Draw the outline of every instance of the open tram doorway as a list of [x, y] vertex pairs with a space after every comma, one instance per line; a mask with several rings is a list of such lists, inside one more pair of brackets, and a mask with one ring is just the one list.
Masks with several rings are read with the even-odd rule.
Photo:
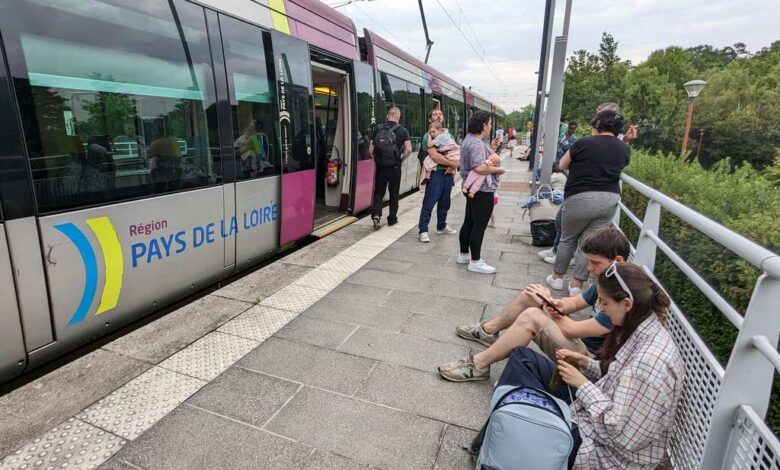
[[351, 146], [351, 109], [349, 105], [350, 87], [348, 73], [336, 67], [317, 62], [313, 55], [311, 65], [314, 95], [314, 116], [316, 165], [315, 231], [330, 224], [336, 220], [344, 218], [349, 207], [350, 201], [352, 151]]

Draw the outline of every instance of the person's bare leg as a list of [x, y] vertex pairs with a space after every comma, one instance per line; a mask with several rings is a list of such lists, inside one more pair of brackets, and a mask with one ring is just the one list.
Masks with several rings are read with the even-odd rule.
[[547, 322], [552, 321], [547, 314], [537, 307], [533, 307], [525, 310], [519, 315], [509, 328], [506, 329], [490, 347], [474, 355], [473, 358], [474, 365], [480, 368], [485, 368], [496, 362], [507, 358], [514, 348], [527, 346], [537, 333]]
[[492, 334], [504, 330], [514, 323], [521, 313], [527, 309], [539, 306], [528, 294], [527, 296], [524, 291], [519, 294], [511, 301], [493, 318], [483, 323], [482, 327], [485, 333]]

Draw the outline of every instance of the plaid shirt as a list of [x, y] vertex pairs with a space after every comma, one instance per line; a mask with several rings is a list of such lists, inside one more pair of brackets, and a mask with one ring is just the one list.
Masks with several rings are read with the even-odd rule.
[[574, 468], [582, 470], [641, 469], [654, 469], [663, 459], [671, 428], [682, 391], [684, 368], [681, 356], [668, 330], [664, 328], [656, 316], [652, 315], [639, 326], [618, 352], [606, 375], [601, 377], [598, 361], [592, 359], [582, 373], [596, 382], [587, 382], [578, 389], [572, 411], [578, 422], [582, 440]]

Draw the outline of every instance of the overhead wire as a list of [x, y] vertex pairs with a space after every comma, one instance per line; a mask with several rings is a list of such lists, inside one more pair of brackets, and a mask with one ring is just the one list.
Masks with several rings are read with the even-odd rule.
[[440, 0], [435, 0], [442, 9], [446, 15], [459, 32], [469, 46], [477, 55], [493, 77], [499, 85], [501, 85], [505, 92], [509, 93], [509, 91], [504, 87], [502, 82], [497, 75], [484, 56], [482, 56], [457, 23], [447, 9], [443, 5]]

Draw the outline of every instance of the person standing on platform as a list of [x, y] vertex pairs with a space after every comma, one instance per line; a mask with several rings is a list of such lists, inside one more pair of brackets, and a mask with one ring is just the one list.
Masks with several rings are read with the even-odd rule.
[[473, 198], [466, 197], [466, 209], [464, 221], [459, 234], [460, 252], [457, 258], [457, 264], [468, 264], [468, 270], [477, 273], [492, 274], [497, 270], [485, 262], [481, 257], [481, 248], [485, 230], [493, 210], [494, 194], [498, 185], [498, 176], [506, 171], [501, 167], [489, 165], [486, 161], [493, 156], [499, 143], [497, 138], [492, 141], [489, 146], [482, 140], [491, 133], [491, 114], [485, 111], [477, 111], [471, 117], [468, 124], [468, 134], [464, 139], [461, 146], [461, 160], [460, 171], [464, 181], [472, 170], [487, 176]]
[[571, 147], [577, 140], [575, 133], [577, 129], [577, 125], [576, 121], [569, 121], [567, 129], [563, 136], [560, 137], [558, 143], [557, 155], [556, 158], [555, 163], [559, 163], [563, 156]]
[[[428, 233], [430, 220], [435, 205], [437, 209], [437, 219], [436, 234], [457, 234], [456, 230], [447, 225], [447, 216], [451, 203], [451, 191], [454, 184], [454, 170], [458, 168], [458, 164], [439, 153], [426, 132], [423, 136], [420, 154], [421, 158], [421, 165], [426, 156], [430, 157], [437, 165], [426, 185], [418, 226], [419, 240], [424, 243], [430, 242], [430, 238]], [[442, 111], [438, 108], [431, 111], [428, 118], [429, 125], [435, 122], [444, 124], [444, 117]]]
[[376, 231], [381, 227], [382, 205], [385, 192], [389, 189], [390, 206], [387, 220], [389, 226], [396, 225], [399, 202], [400, 183], [402, 174], [402, 163], [410, 154], [412, 150], [410, 135], [407, 129], [399, 124], [401, 116], [400, 108], [392, 107], [388, 111], [386, 122], [378, 127], [374, 133], [369, 148], [369, 153], [373, 156], [376, 166], [374, 186], [374, 197], [372, 211], [373, 226]]

